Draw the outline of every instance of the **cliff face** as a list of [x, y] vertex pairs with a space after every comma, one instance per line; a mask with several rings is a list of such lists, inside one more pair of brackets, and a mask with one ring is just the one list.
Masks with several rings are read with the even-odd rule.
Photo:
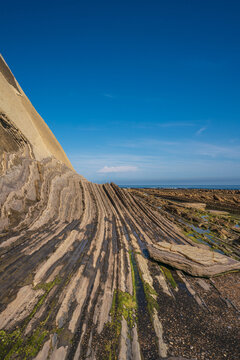
[[[205, 358], [222, 359], [223, 352], [232, 359], [237, 359], [239, 348], [237, 325], [237, 308], [221, 294], [221, 289], [226, 282], [225, 277], [213, 283], [211, 279], [199, 280], [150, 260], [147, 247], [163, 241], [178, 244], [189, 244], [198, 249], [202, 246], [194, 243], [182, 233], [180, 229], [154, 207], [113, 184], [97, 185], [90, 182], [72, 170], [70, 163], [56, 139], [23, 93], [2, 58], [0, 64], [0, 153], [0, 323], [0, 359], [130, 359], [159, 359], [173, 356], [202, 359], [202, 350], [207, 354]], [[228, 284], [236, 280], [239, 274], [232, 274]], [[219, 333], [224, 335], [223, 341]]]
[[[66, 155], [55, 137], [44, 121], [34, 108], [24, 93], [14, 77], [2, 56], [0, 55], [0, 134], [2, 139], [3, 133], [7, 133], [3, 121], [6, 123], [9, 121], [11, 125], [8, 126], [15, 127], [26, 138], [31, 145], [32, 149], [32, 153], [37, 160], [41, 160], [46, 157], [53, 156], [64, 163], [70, 168], [72, 168], [72, 166]], [[1, 120], [2, 116], [5, 120]], [[6, 138], [7, 134], [3, 136]], [[3, 148], [2, 143], [1, 146]]]

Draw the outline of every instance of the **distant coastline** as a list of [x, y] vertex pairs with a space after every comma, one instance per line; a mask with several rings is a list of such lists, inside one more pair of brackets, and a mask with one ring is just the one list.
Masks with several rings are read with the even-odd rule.
[[164, 189], [202, 189], [229, 190], [240, 190], [240, 185], [119, 185], [120, 188], [150, 188], [155, 189], [159, 188]]

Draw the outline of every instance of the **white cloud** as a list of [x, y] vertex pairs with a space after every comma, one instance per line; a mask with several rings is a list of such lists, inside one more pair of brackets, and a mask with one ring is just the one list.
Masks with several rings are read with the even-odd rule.
[[110, 166], [105, 166], [101, 169], [97, 171], [100, 173], [111, 173], [126, 172], [130, 172], [137, 171], [137, 167], [135, 166], [116, 166], [108, 167]]
[[199, 129], [196, 133], [196, 135], [201, 135], [207, 128], [208, 127], [203, 127]]

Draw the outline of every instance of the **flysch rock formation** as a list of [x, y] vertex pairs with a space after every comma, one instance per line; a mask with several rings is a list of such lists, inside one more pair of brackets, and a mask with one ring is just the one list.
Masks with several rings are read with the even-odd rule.
[[[239, 316], [237, 297], [230, 287], [238, 274], [230, 274], [228, 278], [221, 278], [203, 280], [190, 277], [181, 271], [172, 270], [150, 260], [146, 246], [156, 245], [164, 241], [170, 244], [187, 245], [198, 251], [202, 246], [191, 242], [176, 225], [129, 193], [113, 184], [96, 185], [75, 172], [61, 147], [43, 120], [37, 113], [23, 92], [2, 57], [0, 63], [0, 216], [0, 359], [34, 359], [38, 360], [89, 359], [134, 359], [237, 359], [239, 348], [237, 320]], [[228, 295], [222, 294], [224, 288]]]

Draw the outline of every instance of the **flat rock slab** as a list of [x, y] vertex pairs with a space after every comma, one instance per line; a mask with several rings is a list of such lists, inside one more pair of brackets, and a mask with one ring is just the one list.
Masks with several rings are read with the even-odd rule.
[[165, 264], [169, 265], [174, 268], [185, 271], [187, 273], [193, 276], [204, 277], [210, 277], [214, 276], [231, 271], [236, 270], [240, 270], [240, 262], [226, 256], [210, 250], [197, 247], [189, 245], [179, 245], [171, 244], [166, 242], [162, 242], [157, 244], [147, 246], [149, 253], [150, 257], [155, 260]]
[[188, 208], [192, 208], [200, 210], [205, 210], [206, 208], [206, 204], [204, 203], [182, 203], [184, 204], [180, 204], [184, 207]]
[[209, 213], [216, 215], [229, 215], [229, 212], [225, 211], [217, 210], [208, 210]]

